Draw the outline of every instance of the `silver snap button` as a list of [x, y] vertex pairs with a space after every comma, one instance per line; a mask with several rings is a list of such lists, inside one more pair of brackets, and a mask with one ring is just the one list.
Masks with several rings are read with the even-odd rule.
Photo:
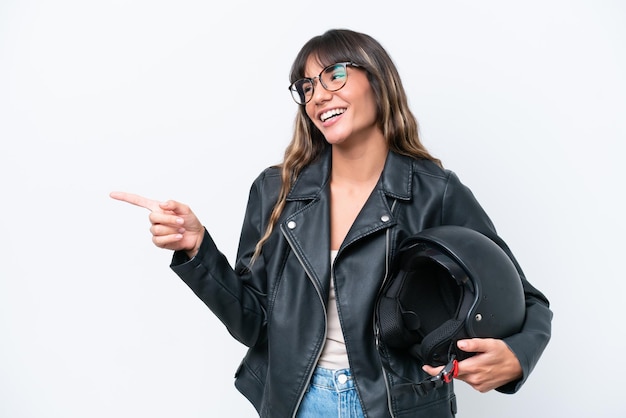
[[337, 376], [337, 379], [340, 384], [345, 384], [347, 382], [348, 378], [345, 374], [341, 374]]
[[387, 215], [382, 215], [381, 217], [381, 221], [386, 222], [388, 222], [390, 219], [391, 218]]
[[294, 221], [290, 221], [287, 223], [287, 227], [290, 229], [294, 229], [296, 226], [296, 222]]

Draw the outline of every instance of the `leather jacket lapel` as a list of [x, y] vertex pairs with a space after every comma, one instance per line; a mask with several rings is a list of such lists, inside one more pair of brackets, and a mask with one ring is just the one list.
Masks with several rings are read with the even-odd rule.
[[297, 210], [286, 218], [280, 225], [281, 230], [302, 266], [319, 291], [324, 304], [330, 288], [330, 201], [328, 185], [331, 159], [330, 152], [330, 146], [318, 159], [312, 163], [298, 176], [287, 198], [287, 204], [301, 202]]
[[329, 210], [328, 193], [324, 192], [316, 199], [286, 219], [281, 226], [282, 231], [293, 251], [309, 277], [320, 291], [323, 301], [326, 301], [326, 296], [329, 292], [330, 280], [330, 251]]

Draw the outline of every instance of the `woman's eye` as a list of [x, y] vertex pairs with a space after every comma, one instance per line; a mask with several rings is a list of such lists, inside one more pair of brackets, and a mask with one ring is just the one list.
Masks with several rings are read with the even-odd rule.
[[305, 94], [307, 94], [311, 92], [312, 91], [312, 87], [311, 83], [307, 82], [308, 83], [303, 83], [303, 85], [301, 85], [301, 91]]
[[341, 66], [336, 66], [329, 72], [330, 80], [330, 81], [341, 80], [345, 79], [347, 75], [345, 67]]

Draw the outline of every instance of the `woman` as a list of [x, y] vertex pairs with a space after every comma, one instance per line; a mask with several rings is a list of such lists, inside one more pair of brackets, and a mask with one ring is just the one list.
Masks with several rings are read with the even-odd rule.
[[[397, 380], [383, 368], [376, 345], [373, 322], [375, 301], [400, 242], [424, 229], [443, 224], [462, 225], [489, 235], [515, 260], [469, 189], [426, 150], [419, 138], [417, 122], [409, 109], [398, 71], [383, 47], [369, 35], [347, 30], [331, 30], [306, 42], [291, 68], [291, 92], [299, 107], [293, 136], [281, 165], [264, 170], [252, 185], [241, 235], [236, 265], [233, 269], [189, 207], [176, 201], [160, 202], [117, 191], [111, 197], [150, 209], [154, 245], [174, 251], [171, 267], [225, 324], [232, 335], [249, 348], [236, 374], [236, 387], [249, 399], [262, 417], [453, 417], [457, 410], [451, 382], [425, 394], [393, 392]], [[478, 354], [459, 363], [457, 377], [482, 392], [494, 389], [510, 394], [518, 390], [528, 377], [550, 339], [552, 314], [545, 296], [527, 282], [520, 268], [528, 310], [522, 332], [505, 339], [470, 339], [457, 342], [460, 349]], [[405, 378], [417, 381], [438, 373], [440, 368], [410, 363]]]

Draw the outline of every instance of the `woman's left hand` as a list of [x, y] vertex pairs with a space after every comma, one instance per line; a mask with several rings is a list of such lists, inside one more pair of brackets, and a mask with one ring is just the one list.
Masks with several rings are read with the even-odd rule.
[[[458, 372], [457, 379], [464, 381], [480, 392], [486, 392], [499, 387], [505, 384], [522, 377], [522, 368], [516, 356], [504, 342], [498, 339], [477, 338], [456, 341], [458, 348], [466, 352], [475, 352], [475, 355], [458, 363]], [[424, 365], [423, 370], [433, 376], [437, 375], [443, 368]]]

